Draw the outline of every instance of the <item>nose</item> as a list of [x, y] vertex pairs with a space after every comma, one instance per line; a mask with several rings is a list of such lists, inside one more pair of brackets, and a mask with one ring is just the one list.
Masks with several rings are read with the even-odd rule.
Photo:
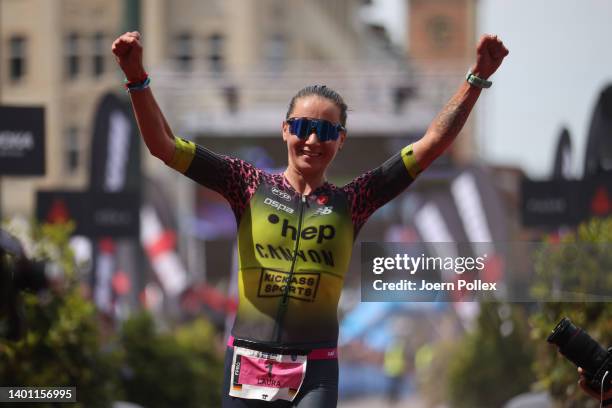
[[306, 144], [311, 144], [318, 143], [319, 141], [318, 137], [315, 130], [313, 129], [306, 140], [305, 141]]

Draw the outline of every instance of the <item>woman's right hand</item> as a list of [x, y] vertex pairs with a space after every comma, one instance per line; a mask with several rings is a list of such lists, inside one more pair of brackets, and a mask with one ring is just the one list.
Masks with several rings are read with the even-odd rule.
[[146, 73], [143, 66], [143, 58], [142, 60], [143, 50], [140, 38], [140, 33], [136, 31], [131, 32], [127, 32], [116, 39], [112, 45], [112, 51], [118, 64], [124, 73], [126, 78], [130, 82], [138, 82], [142, 81]]

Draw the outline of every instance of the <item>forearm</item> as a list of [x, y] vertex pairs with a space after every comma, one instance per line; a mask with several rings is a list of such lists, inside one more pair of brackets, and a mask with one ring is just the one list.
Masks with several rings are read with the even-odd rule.
[[130, 96], [133, 109], [140, 132], [146, 145], [151, 153], [166, 163], [170, 162], [174, 153], [175, 146], [173, 133], [156, 101], [150, 88], [138, 91], [131, 91]]
[[473, 108], [481, 92], [481, 89], [473, 86], [464, 81], [455, 94], [436, 117], [430, 125], [424, 136], [414, 144], [413, 148], [416, 160], [422, 170], [426, 168], [438, 157], [443, 153], [454, 140], [463, 127]]

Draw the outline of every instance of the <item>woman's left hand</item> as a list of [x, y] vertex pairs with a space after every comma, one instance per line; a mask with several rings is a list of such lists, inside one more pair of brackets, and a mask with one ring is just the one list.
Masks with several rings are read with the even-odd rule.
[[475, 75], [483, 79], [487, 79], [499, 68], [504, 58], [510, 53], [504, 45], [502, 41], [495, 35], [488, 34], [482, 36], [477, 47], [477, 63], [472, 67], [471, 72]]

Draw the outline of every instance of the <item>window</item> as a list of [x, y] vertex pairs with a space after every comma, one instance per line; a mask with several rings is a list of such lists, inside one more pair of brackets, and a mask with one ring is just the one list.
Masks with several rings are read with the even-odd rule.
[[94, 34], [92, 42], [92, 50], [93, 52], [92, 63], [93, 74], [96, 78], [104, 74], [105, 68], [105, 37], [102, 32], [98, 32]]
[[66, 74], [69, 79], [73, 79], [77, 77], [79, 73], [80, 69], [79, 48], [79, 38], [78, 34], [74, 33], [70, 33], [66, 38], [65, 42], [66, 62]]
[[215, 33], [208, 38], [208, 57], [210, 68], [213, 73], [219, 73], [223, 72], [224, 68], [224, 59], [223, 55], [224, 41], [224, 35], [217, 33]]
[[177, 35], [175, 39], [176, 45], [176, 53], [175, 57], [179, 68], [184, 71], [191, 71], [193, 68], [193, 36], [189, 33], [182, 33]]
[[9, 50], [10, 54], [9, 59], [9, 70], [8, 68], [9, 76], [11, 81], [19, 81], [24, 77], [26, 70], [26, 39], [21, 36], [12, 36], [9, 41]]
[[68, 128], [67, 127], [65, 138], [64, 158], [65, 172], [66, 174], [70, 175], [74, 174], [77, 170], [79, 166], [79, 152], [80, 148], [79, 143], [79, 131], [77, 127], [73, 126]]

